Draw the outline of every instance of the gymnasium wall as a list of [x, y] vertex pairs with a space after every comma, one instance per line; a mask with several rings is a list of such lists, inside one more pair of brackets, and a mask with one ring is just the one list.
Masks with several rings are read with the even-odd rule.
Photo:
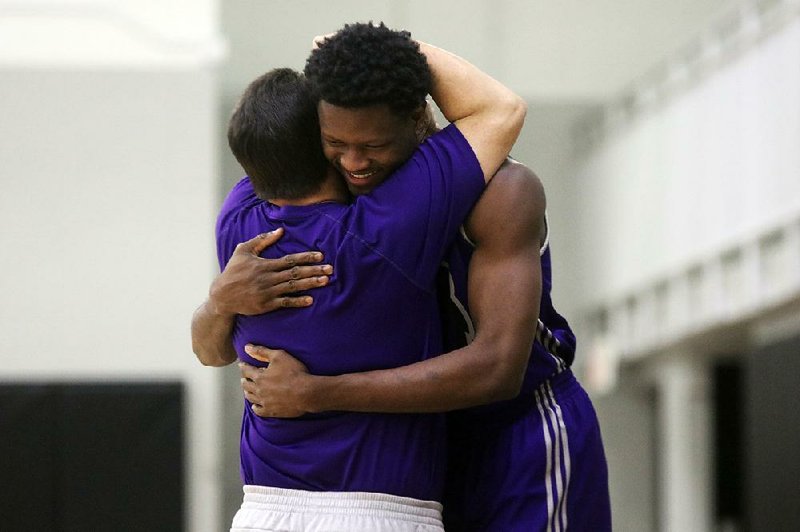
[[634, 84], [634, 88], [604, 107], [600, 117], [588, 119], [578, 141], [589, 145], [578, 167], [580, 216], [572, 234], [579, 243], [579, 265], [594, 264], [580, 279], [580, 289], [589, 304], [611, 300], [741, 242], [791, 223], [800, 213], [800, 149], [800, 54], [800, 18], [789, 12], [779, 21], [757, 18], [740, 20], [730, 34], [710, 30], [705, 41], [699, 41]]
[[[225, 51], [218, 33], [215, 0], [101, 1], [0, 1], [0, 156], [3, 188], [0, 196], [0, 384], [21, 387], [113, 384], [178, 386], [184, 392], [174, 427], [183, 462], [174, 465], [186, 487], [183, 508], [187, 531], [218, 530], [218, 371], [200, 367], [191, 351], [189, 331], [190, 314], [204, 296], [214, 268], [212, 234], [218, 142], [215, 65]], [[93, 430], [80, 429], [100, 439], [115, 428], [99, 421]], [[134, 452], [141, 441], [130, 440], [130, 448], [120, 447], [103, 456]], [[117, 422], [127, 424], [129, 410], [121, 407]], [[30, 405], [32, 425], [37, 417], [37, 403]]]
[[[800, 82], [800, 11], [795, 1], [743, 2], [630, 84], [628, 88], [575, 123], [577, 215], [567, 230], [574, 254], [565, 266], [581, 308], [576, 321], [583, 347], [584, 381], [593, 390], [607, 445], [616, 523], [626, 530], [640, 514], [650, 530], [779, 529], [797, 521], [797, 512], [790, 506], [766, 510], [769, 488], [778, 476], [785, 493], [800, 493], [800, 482], [780, 465], [798, 461], [796, 425], [767, 411], [793, 391], [784, 376], [795, 365], [797, 337], [800, 332]], [[742, 375], [738, 384], [720, 374], [721, 367]], [[730, 401], [713, 400], [726, 393]], [[630, 475], [632, 465], [642, 474]]]

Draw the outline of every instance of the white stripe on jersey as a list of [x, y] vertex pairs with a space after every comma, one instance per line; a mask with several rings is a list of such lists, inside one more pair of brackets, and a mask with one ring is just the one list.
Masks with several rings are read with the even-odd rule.
[[441, 264], [447, 271], [447, 277], [449, 288], [449, 296], [451, 301], [462, 316], [466, 325], [467, 329], [465, 332], [466, 345], [471, 344], [475, 337], [475, 331], [473, 322], [470, 315], [456, 295], [454, 282], [449, 265], [446, 261]]
[[534, 393], [537, 407], [541, 417], [545, 442], [546, 454], [545, 483], [547, 496], [548, 518], [546, 531], [551, 532], [562, 532], [567, 530], [567, 498], [571, 472], [568, 437], [561, 409], [556, 400], [549, 381], [545, 381]]
[[552, 464], [552, 442], [548, 428], [547, 417], [545, 414], [543, 402], [540, 390], [536, 389], [534, 392], [537, 407], [539, 411], [542, 422], [544, 440], [545, 440], [546, 457], [545, 478], [545, 484], [547, 496], [548, 519], [546, 531], [549, 532], [552, 530], [552, 520], [554, 503], [553, 498], [553, 487], [551, 482]]
[[553, 334], [547, 326], [540, 320], [538, 320], [535, 336], [537, 341], [541, 344], [556, 363], [557, 369], [556, 374], [566, 369], [566, 365], [559, 355], [560, 342]]
[[564, 474], [564, 487], [563, 496], [559, 502], [559, 509], [564, 529], [567, 530], [567, 503], [568, 491], [571, 473], [571, 466], [569, 449], [568, 436], [561, 409], [556, 400], [551, 386], [549, 380], [545, 384], [550, 400], [557, 416], [559, 429], [563, 446]]
[[466, 233], [465, 229], [463, 225], [461, 225], [459, 229], [460, 233], [462, 237], [472, 248], [476, 248], [476, 245], [469, 237]]
[[544, 255], [544, 254], [549, 246], [549, 235], [550, 237], [549, 228], [549, 224], [547, 216], [547, 212], [545, 211], [544, 219], [545, 229], [545, 239], [540, 248], [540, 256]]

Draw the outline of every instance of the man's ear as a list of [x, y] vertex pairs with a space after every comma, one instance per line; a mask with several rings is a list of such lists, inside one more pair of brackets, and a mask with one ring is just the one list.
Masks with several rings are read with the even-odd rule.
[[422, 119], [424, 118], [428, 104], [426, 100], [425, 102], [418, 107], [412, 112], [411, 117], [415, 124], [419, 124]]
[[424, 105], [414, 111], [412, 114], [415, 124], [415, 132], [417, 140], [420, 143], [439, 129], [434, 117], [432, 107], [430, 103], [426, 101]]

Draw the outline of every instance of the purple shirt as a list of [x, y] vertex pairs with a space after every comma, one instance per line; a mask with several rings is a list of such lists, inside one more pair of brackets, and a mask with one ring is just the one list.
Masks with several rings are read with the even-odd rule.
[[[287, 228], [282, 238], [261, 255], [273, 258], [310, 249], [320, 250], [335, 269], [328, 286], [313, 291], [314, 305], [303, 309], [283, 309], [256, 316], [237, 316], [233, 341], [240, 358], [254, 365], [262, 365], [245, 354], [242, 347], [248, 342], [287, 350], [307, 365], [313, 374], [331, 375], [407, 365], [443, 352], [438, 308], [434, 286], [437, 269], [460, 226], [484, 188], [483, 174], [474, 153], [457, 128], [451, 126], [424, 142], [407, 162], [369, 195], [358, 197], [351, 206], [330, 202], [304, 206], [277, 206], [257, 199], [247, 178], [238, 183], [226, 199], [217, 223], [218, 257], [223, 268], [238, 243], [280, 226]], [[244, 483], [316, 491], [356, 491], [381, 492], [427, 500], [440, 500], [445, 468], [444, 419], [443, 415], [328, 413], [287, 420], [259, 418], [245, 405], [241, 439], [241, 470]]]

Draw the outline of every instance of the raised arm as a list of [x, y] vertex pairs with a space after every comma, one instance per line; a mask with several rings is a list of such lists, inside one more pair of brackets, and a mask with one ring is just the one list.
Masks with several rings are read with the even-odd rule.
[[426, 56], [433, 78], [432, 97], [447, 120], [455, 124], [470, 144], [480, 164], [487, 182], [491, 179], [506, 159], [521, 130], [527, 110], [526, 102], [507, 87], [465, 60], [449, 52], [423, 42], [419, 42], [421, 52]]
[[237, 355], [233, 348], [232, 335], [236, 314], [253, 315], [287, 307], [304, 307], [312, 304], [313, 298], [308, 295], [295, 296], [291, 294], [326, 285], [333, 268], [326, 264], [311, 264], [323, 260], [322, 253], [309, 252], [287, 255], [280, 259], [263, 259], [258, 256], [264, 249], [278, 240], [282, 235], [282, 228], [273, 232], [260, 235], [238, 245], [225, 269], [211, 284], [208, 299], [194, 312], [191, 325], [192, 348], [200, 362], [208, 366], [225, 366], [236, 360]]
[[272, 362], [265, 371], [243, 365], [244, 389], [257, 414], [262, 416], [293, 417], [308, 412], [335, 410], [370, 412], [442, 412], [512, 398], [519, 393], [535, 333], [541, 293], [540, 244], [544, 229], [545, 194], [537, 177], [521, 164], [508, 163], [498, 173], [474, 209], [468, 222], [468, 232], [477, 245], [470, 264], [469, 281], [470, 310], [476, 326], [476, 337], [468, 347], [404, 367], [330, 377], [310, 376], [301, 364], [285, 352], [256, 347], [247, 349], [251, 356]]

